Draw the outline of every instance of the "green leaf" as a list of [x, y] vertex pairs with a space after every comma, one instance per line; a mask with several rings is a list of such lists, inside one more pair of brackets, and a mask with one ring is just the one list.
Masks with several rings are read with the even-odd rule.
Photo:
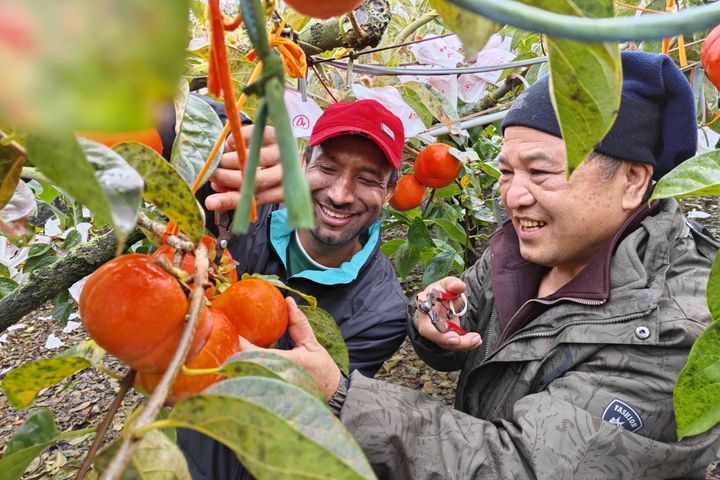
[[462, 245], [465, 245], [467, 238], [466, 232], [464, 230], [457, 221], [451, 221], [444, 218], [438, 218], [430, 220], [431, 223], [436, 224], [444, 231], [448, 234], [448, 236], [456, 241]]
[[112, 224], [112, 216], [108, 200], [101, 187], [92, 164], [86, 158], [80, 145], [74, 135], [68, 133], [48, 136], [27, 135], [26, 146], [28, 157], [33, 164], [58, 187], [67, 192], [78, 202], [87, 206], [94, 213], [95, 221], [102, 225]]
[[[144, 434], [137, 448], [131, 456], [131, 460], [123, 473], [122, 479], [155, 479], [192, 480], [184, 454], [177, 445], [165, 434], [157, 430], [151, 430]], [[119, 447], [121, 439], [118, 439], [95, 458], [94, 466], [99, 476], [105, 470]]]
[[0, 480], [15, 480], [20, 478], [31, 463], [47, 446], [54, 442], [88, 434], [90, 430], [83, 430], [64, 432], [59, 432], [56, 427], [53, 415], [47, 408], [41, 408], [31, 414], [17, 430], [6, 448], [3, 456], [0, 460]]
[[35, 270], [39, 269], [52, 264], [58, 259], [54, 252], [51, 252], [44, 255], [32, 257], [27, 259], [23, 266], [23, 273], [29, 274]]
[[6, 205], [12, 197], [15, 191], [20, 178], [21, 172], [26, 158], [15, 149], [8, 145], [4, 145], [0, 144], [0, 210]]
[[720, 319], [720, 256], [716, 256], [709, 276], [707, 288], [707, 301], [709, 310], [713, 321], [716, 322]]
[[341, 332], [334, 318], [325, 310], [319, 307], [313, 308], [308, 306], [300, 305], [300, 310], [306, 315], [318, 341], [327, 351], [342, 371], [348, 374], [349, 370], [349, 355], [347, 347]]
[[48, 244], [42, 243], [39, 243], [31, 245], [27, 258], [39, 258], [45, 256], [49, 253], [52, 254], [52, 247]]
[[112, 148], [139, 172], [145, 183], [143, 198], [157, 207], [169, 220], [174, 221], [187, 236], [196, 244], [200, 242], [204, 229], [204, 215], [189, 186], [178, 172], [161, 156], [151, 149], [137, 142], [123, 142]]
[[18, 285], [15, 281], [9, 278], [4, 277], [0, 277], [0, 299], [6, 296], [16, 289]]
[[551, 96], [558, 118], [567, 153], [567, 171], [569, 176], [583, 162], [609, 131], [615, 120], [620, 104], [622, 85], [622, 69], [618, 44], [591, 44], [568, 40], [547, 38], [550, 69], [550, 82]]
[[67, 323], [70, 315], [74, 309], [74, 302], [71, 302], [68, 291], [64, 290], [53, 298], [52, 301], [53, 308], [51, 312], [51, 317], [62, 324]]
[[482, 48], [493, 33], [499, 29], [499, 26], [494, 22], [478, 15], [474, 15], [444, 0], [429, 0], [430, 6], [434, 8], [442, 18], [449, 30], [458, 35], [463, 44], [466, 58], [472, 58]]
[[393, 258], [395, 262], [395, 266], [397, 274], [401, 278], [407, 277], [413, 268], [420, 260], [420, 252], [410, 244], [406, 243], [398, 248]]
[[63, 250], [69, 250], [80, 244], [82, 241], [82, 236], [78, 230], [74, 229], [69, 231], [63, 243]]
[[[214, 109], [200, 98], [191, 95], [188, 98], [177, 135], [173, 145], [170, 163], [176, 168], [190, 186], [195, 182], [216, 141], [223, 129], [223, 125]], [[201, 185], [205, 183], [219, 163], [223, 152], [224, 142], [213, 160], [202, 181]]]
[[673, 169], [660, 179], [654, 189], [651, 200], [670, 197], [692, 197], [714, 195], [720, 194], [720, 151], [716, 150], [695, 156], [685, 161]]
[[406, 240], [398, 238], [388, 240], [383, 243], [381, 247], [381, 250], [383, 254], [391, 258], [395, 253], [403, 244], [407, 244]]
[[301, 368], [294, 362], [270, 350], [250, 350], [238, 353], [227, 359], [218, 372], [230, 378], [244, 376], [258, 376], [272, 378], [288, 382], [301, 388], [322, 401], [323, 394], [307, 371]]
[[720, 422], [720, 322], [713, 322], [697, 339], [691, 349], [687, 363], [681, 372], [674, 390], [674, 406], [678, 437], [681, 441], [685, 437], [701, 434], [715, 425]]
[[434, 256], [431, 261], [427, 265], [423, 273], [422, 286], [425, 287], [431, 283], [447, 276], [452, 266], [455, 255], [455, 251], [443, 251]]
[[256, 478], [293, 479], [341, 478], [348, 479], [375, 478], [372, 470], [355, 440], [324, 403], [297, 387], [274, 379], [258, 377], [243, 377], [225, 380], [206, 389], [203, 395], [189, 397], [176, 404], [169, 418], [180, 426], [193, 428], [216, 439], [233, 450], [250, 473]]
[[95, 169], [95, 175], [103, 191], [109, 205], [118, 245], [122, 245], [129, 234], [134, 230], [138, 213], [141, 205], [143, 186], [143, 180], [134, 168], [130, 166], [126, 160], [112, 149], [102, 144], [80, 137], [78, 141], [83, 150], [86, 158]]
[[0, 122], [13, 124], [26, 131], [127, 131], [150, 127], [152, 112], [173, 94], [178, 79], [183, 71], [186, 45], [188, 40], [188, 2], [184, 0], [159, 0], [155, 2], [110, 0], [102, 2], [39, 0], [28, 2], [24, 0], [6, 0], [3, 4], [3, 18], [13, 27], [12, 41], [4, 42], [0, 55], [0, 65], [13, 65], [4, 74], [3, 94], [0, 98]]
[[408, 229], [408, 240], [411, 246], [420, 250], [435, 247], [427, 227], [422, 218], [418, 217], [413, 220]]
[[24, 409], [31, 406], [37, 394], [43, 389], [59, 382], [79, 371], [95, 364], [101, 350], [91, 341], [80, 344], [53, 358], [34, 361], [20, 366], [10, 371], [2, 381], [2, 388], [8, 400], [8, 404], [19, 409]]

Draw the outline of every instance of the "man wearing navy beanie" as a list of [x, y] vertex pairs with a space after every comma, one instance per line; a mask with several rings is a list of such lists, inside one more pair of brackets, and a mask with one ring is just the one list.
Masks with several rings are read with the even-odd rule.
[[[692, 92], [685, 77], [667, 56], [629, 51], [622, 54], [624, 75], [622, 100], [616, 124], [587, 160], [567, 179], [565, 145], [551, 104], [547, 77], [540, 80], [520, 95], [503, 123], [504, 144], [500, 156], [500, 193], [509, 218], [491, 238], [490, 246], [480, 260], [459, 278], [447, 277], [418, 294], [409, 314], [408, 333], [418, 354], [436, 370], [460, 371], [454, 410], [414, 391], [368, 379], [357, 373], [343, 379], [335, 367], [319, 353], [292, 352], [292, 357], [325, 386], [329, 403], [361, 445], [376, 473], [382, 478], [477, 478], [618, 479], [703, 478], [720, 445], [720, 428], [678, 441], [673, 406], [673, 389], [694, 341], [711, 321], [706, 302], [706, 284], [717, 245], [689, 226], [673, 199], [647, 203], [647, 194], [652, 182], [695, 153], [697, 126]], [[290, 321], [296, 344], [310, 345], [314, 340], [301, 314], [294, 313]], [[449, 293], [454, 310], [436, 301], [433, 323], [426, 312], [439, 291]], [[457, 321], [468, 332], [462, 336], [445, 325]], [[460, 318], [452, 314], [466, 303], [467, 310]]]

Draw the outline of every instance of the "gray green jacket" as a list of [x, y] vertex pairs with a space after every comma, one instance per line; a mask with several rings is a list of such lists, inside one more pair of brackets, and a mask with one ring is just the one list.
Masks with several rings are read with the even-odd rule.
[[461, 370], [454, 410], [420, 393], [353, 374], [341, 414], [341, 419], [358, 439], [379, 477], [392, 479], [539, 478], [555, 479], [704, 478], [704, 471], [720, 447], [720, 429], [678, 442], [676, 438], [672, 391], [694, 341], [710, 321], [705, 298], [706, 284], [715, 247], [706, 239], [694, 233], [679, 212], [676, 201], [662, 201], [658, 209], [617, 239], [615, 252], [608, 250], [606, 300], [576, 292], [572, 298], [558, 298], [542, 303], [539, 313], [511, 335], [503, 334], [495, 296], [514, 295], [512, 282], [504, 282], [504, 291], [495, 292], [495, 256], [488, 253], [464, 274], [470, 308], [463, 320], [464, 328], [482, 333], [484, 344], [470, 353], [450, 353], [421, 338], [409, 321], [409, 334], [419, 355], [432, 367], [442, 370]]

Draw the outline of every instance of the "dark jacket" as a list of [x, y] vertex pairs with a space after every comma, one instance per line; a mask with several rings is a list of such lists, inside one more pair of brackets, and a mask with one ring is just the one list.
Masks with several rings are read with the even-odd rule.
[[[673, 405], [673, 389], [694, 341], [711, 322], [706, 301], [706, 285], [716, 247], [688, 226], [674, 200], [664, 200], [657, 212], [646, 216], [623, 236], [592, 276], [567, 287], [559, 298], [530, 299], [506, 313], [502, 306], [522, 288], [517, 281], [501, 281], [506, 273], [517, 273], [529, 265], [519, 257], [511, 226], [494, 237], [488, 253], [463, 275], [469, 307], [462, 326], [482, 334], [484, 345], [467, 353], [450, 353], [424, 340], [410, 324], [410, 338], [423, 359], [439, 370], [461, 369], [455, 409], [441, 405], [418, 392], [353, 375], [340, 418], [358, 440], [381, 479], [480, 478], [613, 479], [700, 478], [720, 447], [720, 426], [704, 434], [677, 441]], [[524, 322], [516, 320], [534, 306], [540, 308]], [[608, 290], [585, 289], [595, 279]]]
[[[258, 219], [246, 235], [232, 237], [228, 246], [233, 258], [240, 262], [238, 273], [257, 273], [279, 276], [288, 286], [315, 297], [320, 307], [328, 311], [337, 322], [348, 347], [351, 370], [357, 370], [368, 376], [373, 376], [381, 366], [399, 347], [405, 337], [406, 309], [407, 301], [389, 261], [379, 250], [379, 221], [372, 226], [364, 249], [339, 268], [326, 271], [303, 272], [288, 278], [284, 260], [286, 256], [283, 242], [291, 232], [285, 221], [285, 211], [274, 204], [258, 208]], [[185, 455], [194, 480], [224, 480], [251, 478], [231, 450], [218, 442], [192, 430], [178, 429], [178, 443]], [[284, 337], [280, 343], [285, 349], [290, 347], [290, 341]], [[298, 303], [305, 303], [301, 298], [293, 295]]]

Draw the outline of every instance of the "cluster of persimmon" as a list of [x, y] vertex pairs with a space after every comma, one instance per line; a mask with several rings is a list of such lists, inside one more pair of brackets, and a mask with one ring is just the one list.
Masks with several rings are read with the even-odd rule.
[[[151, 255], [139, 254], [122, 255], [104, 264], [88, 278], [80, 297], [80, 316], [89, 335], [109, 353], [137, 371], [136, 385], [151, 393], [158, 383], [177, 349], [185, 326], [189, 307], [188, 288], [183, 288], [182, 280], [190, 287], [195, 266], [195, 256], [186, 252], [181, 259], [177, 275], [173, 275], [159, 263], [172, 264], [175, 258], [175, 249], [165, 244]], [[198, 320], [198, 324], [185, 360], [187, 369], [209, 369], [218, 367], [239, 349], [238, 334], [259, 346], [268, 346], [277, 340], [287, 328], [288, 312], [283, 295], [275, 286], [260, 278], [248, 278], [238, 281], [234, 262], [226, 248], [220, 261], [215, 262], [215, 240], [205, 235], [202, 243], [207, 247], [213, 271], [212, 279], [218, 281], [205, 290], [206, 304], [202, 307]], [[219, 374], [186, 375], [181, 372], [177, 377], [168, 397], [168, 402], [173, 403], [187, 395], [198, 392], [223, 378]], [[220, 286], [230, 284], [220, 292]]]
[[449, 152], [451, 146], [441, 143], [435, 143], [429, 145], [420, 152], [414, 162], [414, 173], [402, 175], [399, 179], [394, 193], [389, 202], [392, 207], [400, 211], [410, 210], [421, 205], [425, 196], [427, 188], [442, 188], [453, 182], [460, 172], [461, 162]]

